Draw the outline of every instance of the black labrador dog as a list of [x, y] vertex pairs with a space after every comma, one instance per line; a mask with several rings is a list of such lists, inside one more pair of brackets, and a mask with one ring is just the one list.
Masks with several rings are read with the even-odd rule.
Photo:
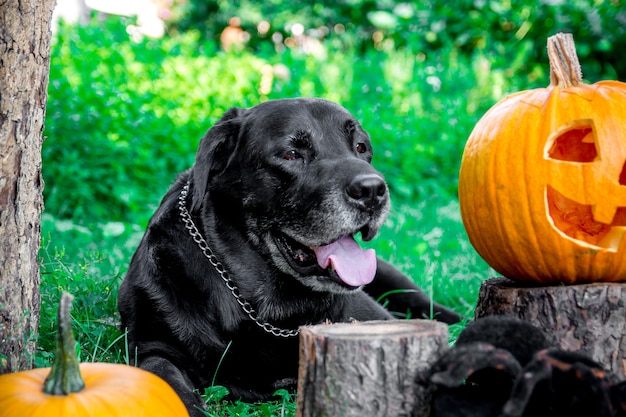
[[296, 388], [298, 356], [298, 327], [306, 324], [394, 318], [368, 294], [377, 296], [390, 290], [405, 289], [404, 293], [389, 296], [389, 307], [402, 311], [411, 310], [414, 317], [427, 317], [434, 312], [434, 318], [449, 323], [459, 321], [459, 314], [433, 302], [405, 276], [375, 256], [373, 250], [362, 250], [353, 237], [358, 234], [367, 242], [377, 234], [389, 210], [389, 192], [382, 175], [371, 166], [372, 150], [369, 137], [352, 115], [341, 106], [323, 99], [299, 99], [272, 100], [249, 109], [232, 108], [202, 138], [193, 167], [180, 175], [165, 196], [151, 220], [120, 287], [118, 302], [123, 324], [128, 330], [129, 348], [140, 367], [161, 376], [176, 390], [193, 416], [201, 416], [202, 401], [197, 391], [214, 384], [226, 386], [234, 398], [252, 401], [269, 399], [278, 388]]

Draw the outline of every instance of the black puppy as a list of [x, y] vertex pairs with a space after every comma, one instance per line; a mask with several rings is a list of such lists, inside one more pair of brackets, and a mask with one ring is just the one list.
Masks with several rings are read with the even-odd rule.
[[[185, 402], [192, 416], [200, 416], [203, 403], [196, 391], [213, 384], [227, 386], [233, 397], [249, 401], [268, 399], [278, 388], [296, 389], [299, 326], [329, 321], [389, 319], [393, 316], [360, 288], [369, 284], [376, 294], [395, 289], [409, 290], [391, 302], [398, 308], [412, 310], [415, 318], [429, 315], [432, 301], [401, 273], [375, 257], [373, 250], [362, 250], [353, 238], [360, 232], [363, 240], [371, 240], [382, 225], [389, 208], [389, 193], [382, 175], [371, 166], [372, 149], [368, 135], [342, 106], [319, 99], [273, 100], [249, 109], [231, 109], [210, 129], [200, 143], [194, 166], [177, 178], [151, 220], [119, 291], [119, 307], [123, 323], [128, 330], [129, 347], [140, 367], [153, 372], [169, 382]], [[459, 315], [435, 303], [432, 309], [437, 320], [457, 322]]]

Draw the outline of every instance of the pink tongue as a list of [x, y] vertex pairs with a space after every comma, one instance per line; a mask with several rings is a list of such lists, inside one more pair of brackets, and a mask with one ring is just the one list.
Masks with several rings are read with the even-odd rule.
[[341, 280], [347, 284], [356, 287], [370, 283], [374, 278], [376, 270], [376, 257], [374, 249], [363, 250], [352, 237], [347, 236], [326, 246], [318, 247], [313, 248], [317, 258], [318, 264], [323, 268], [327, 268], [331, 263], [333, 268]]

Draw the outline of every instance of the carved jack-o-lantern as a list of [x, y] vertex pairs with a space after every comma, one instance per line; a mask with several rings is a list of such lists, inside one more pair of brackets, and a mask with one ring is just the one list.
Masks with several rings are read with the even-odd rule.
[[524, 91], [508, 96], [490, 109], [476, 125], [465, 147], [459, 179], [459, 197], [464, 224], [471, 242], [480, 255], [498, 272], [512, 279], [542, 283], [565, 282], [626, 281], [626, 84], [615, 81], [603, 81], [590, 85], [583, 83], [571, 35], [558, 34], [547, 41], [551, 67], [551, 84], [548, 88]]

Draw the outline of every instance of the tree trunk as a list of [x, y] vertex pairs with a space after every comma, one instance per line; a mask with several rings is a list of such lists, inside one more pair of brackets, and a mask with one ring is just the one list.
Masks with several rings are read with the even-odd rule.
[[39, 315], [39, 280], [38, 253], [40, 241], [40, 214], [43, 207], [41, 169], [41, 152], [50, 59], [50, 25], [55, 0], [0, 1], [0, 374], [30, 368], [34, 356]]
[[511, 315], [528, 321], [540, 328], [563, 350], [578, 351], [585, 354], [622, 379], [626, 378], [626, 284], [616, 283], [599, 283], [559, 286], [530, 286], [501, 278], [493, 278], [482, 283], [475, 312], [476, 318], [489, 315]]
[[428, 416], [430, 392], [414, 383], [417, 374], [428, 369], [448, 347], [448, 337], [447, 326], [441, 322], [422, 320], [397, 320], [310, 326], [301, 328], [300, 343], [300, 361], [298, 382], [297, 417], [384, 417]]

